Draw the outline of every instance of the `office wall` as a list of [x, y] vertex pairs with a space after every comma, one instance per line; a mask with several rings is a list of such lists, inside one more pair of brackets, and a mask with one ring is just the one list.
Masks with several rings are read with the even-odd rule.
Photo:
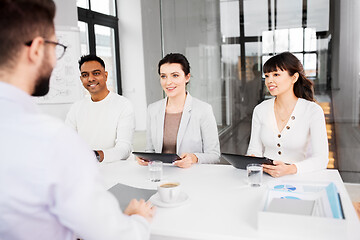
[[[76, 1], [70, 0], [54, 0], [57, 9], [55, 19], [55, 28], [77, 27], [77, 18], [78, 20]], [[58, 118], [64, 120], [69, 109], [72, 104], [68, 103], [69, 104], [40, 104], [39, 107], [43, 112]]]
[[120, 41], [121, 70], [122, 76], [123, 95], [130, 99], [134, 105], [136, 118], [136, 130], [141, 131], [146, 129], [146, 115], [147, 105], [162, 98], [162, 93], [157, 72], [157, 62], [162, 58], [161, 51], [160, 12], [159, 0], [118, 0], [118, 6]]
[[126, 0], [118, 0], [119, 31], [120, 36], [121, 77], [122, 81], [123, 95], [129, 99], [130, 99], [133, 104], [135, 110], [136, 126], [136, 130], [146, 130], [146, 93], [145, 89], [144, 60], [143, 35], [142, 34], [141, 9], [141, 0], [134, 0], [130, 1]]

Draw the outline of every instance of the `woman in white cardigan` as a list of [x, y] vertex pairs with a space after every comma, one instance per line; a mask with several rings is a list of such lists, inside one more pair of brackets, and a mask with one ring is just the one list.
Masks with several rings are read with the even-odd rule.
[[265, 75], [265, 83], [271, 95], [276, 97], [265, 101], [255, 107], [253, 114], [251, 136], [247, 154], [260, 157], [264, 156], [274, 160], [274, 166], [270, 165], [263, 165], [264, 171], [274, 177], [279, 177], [285, 175], [302, 173], [317, 170], [325, 169], [328, 162], [328, 145], [324, 114], [322, 109], [319, 105], [315, 103], [312, 82], [305, 77], [303, 67], [299, 60], [292, 54], [288, 52], [284, 52], [271, 58], [264, 64], [263, 71]]
[[[190, 67], [186, 57], [178, 53], [172, 53], [165, 56], [158, 64], [158, 72], [160, 76], [160, 82], [163, 89], [166, 94], [166, 98], [149, 105], [148, 109], [147, 126], [147, 151], [161, 153], [177, 153], [181, 159], [173, 163], [179, 167], [186, 168], [196, 163], [214, 163], [219, 162], [220, 152], [220, 148], [216, 121], [213, 113], [212, 106], [191, 96], [186, 90], [186, 86], [190, 79]], [[136, 159], [140, 165], [147, 165], [147, 162], [139, 158]]]

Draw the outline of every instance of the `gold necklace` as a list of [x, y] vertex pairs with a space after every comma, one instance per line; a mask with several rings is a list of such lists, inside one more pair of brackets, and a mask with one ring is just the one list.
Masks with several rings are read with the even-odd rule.
[[288, 110], [284, 108], [285, 110], [284, 109], [285, 114], [281, 114], [279, 108], [278, 103], [277, 105], [275, 100], [275, 113], [278, 119], [280, 119], [281, 122], [285, 122], [289, 119], [292, 112], [295, 106], [295, 105], [293, 106], [291, 111], [286, 111]]

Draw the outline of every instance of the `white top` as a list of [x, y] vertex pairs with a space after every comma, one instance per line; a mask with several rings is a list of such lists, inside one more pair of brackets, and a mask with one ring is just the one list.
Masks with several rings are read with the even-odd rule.
[[263, 102], [256, 106], [253, 112], [251, 136], [247, 154], [261, 157], [264, 156], [271, 159], [282, 161], [286, 163], [295, 164], [297, 168], [297, 173], [309, 172], [310, 171], [325, 169], [328, 163], [328, 144], [324, 113], [321, 107], [314, 102], [299, 98], [289, 119], [284, 129], [280, 132], [277, 126], [274, 109], [275, 97]]
[[38, 108], [29, 95], [11, 85], [0, 82], [0, 112], [4, 113], [0, 119], [0, 144], [1, 148], [0, 171], [0, 239], [15, 240], [19, 239], [24, 240], [44, 239], [61, 240], [68, 240], [73, 239], [75, 233], [80, 237], [88, 240], [109, 239], [149, 239], [149, 223], [142, 217], [138, 215], [128, 216], [122, 214], [117, 201], [112, 195], [104, 189], [96, 160], [93, 153], [74, 131], [65, 126], [62, 122], [48, 116], [39, 113]]
[[[185, 103], [178, 130], [176, 146], [176, 152], [179, 156], [183, 153], [194, 153], [198, 159], [198, 163], [214, 163], [219, 162], [220, 152], [220, 147], [216, 122], [211, 105], [192, 97], [188, 92]], [[162, 153], [163, 144], [164, 124], [167, 99], [166, 98], [149, 105], [148, 109], [147, 126], [147, 151], [159, 153]]]
[[133, 108], [131, 102], [124, 97], [112, 92], [111, 92], [102, 100], [94, 103], [89, 96], [73, 104], [66, 118], [66, 124], [74, 128], [93, 150], [102, 150], [104, 153], [104, 158], [103, 162], [110, 162], [123, 159], [127, 159], [131, 152], [133, 135], [135, 127], [135, 120]]

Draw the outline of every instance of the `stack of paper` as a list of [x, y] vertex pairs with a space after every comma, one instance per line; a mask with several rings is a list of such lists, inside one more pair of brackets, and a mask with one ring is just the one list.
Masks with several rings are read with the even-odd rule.
[[286, 213], [290, 214], [307, 215], [343, 219], [344, 217], [339, 194], [338, 194], [335, 183], [320, 184], [298, 183], [287, 184], [278, 182], [278, 183], [272, 185], [271, 184], [264, 210], [270, 212]]
[[140, 200], [138, 199], [143, 199], [147, 201], [152, 195], [156, 193], [156, 190], [153, 190], [138, 188], [133, 187], [119, 183], [117, 184], [108, 190], [115, 196], [119, 203], [122, 210], [125, 210], [130, 201], [135, 198], [135, 199]]

